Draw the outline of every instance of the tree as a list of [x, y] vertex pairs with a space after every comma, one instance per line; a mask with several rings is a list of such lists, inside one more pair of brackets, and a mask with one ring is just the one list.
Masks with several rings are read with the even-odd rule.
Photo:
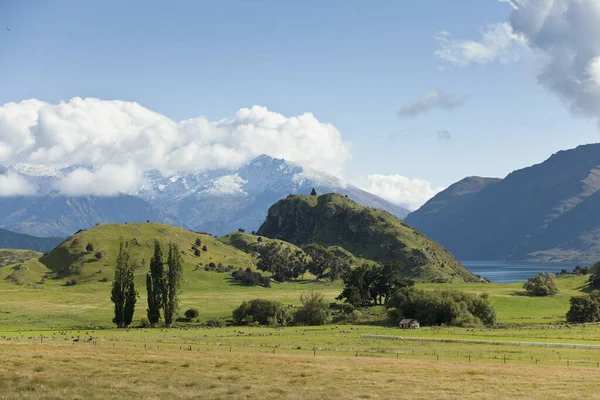
[[315, 188], [313, 188], [310, 195], [313, 196], [317, 196], [317, 192], [316, 192]]
[[599, 303], [600, 292], [594, 290], [590, 295], [584, 296], [579, 296], [571, 297], [570, 302], [570, 308], [565, 316], [568, 323], [577, 323], [596, 322], [600, 321], [600, 301]]
[[194, 250], [194, 256], [199, 257], [201, 256], [201, 252], [199, 248], [198, 250], [197, 246]]
[[88, 242], [86, 246], [86, 250], [89, 254], [90, 253], [94, 251], [94, 247], [92, 243], [90, 242]]
[[287, 325], [291, 320], [290, 308], [285, 306], [281, 303], [274, 301], [259, 299], [255, 299], [250, 301], [244, 301], [239, 307], [234, 310], [232, 315], [234, 323], [238, 325], [253, 323], [255, 322], [264, 325], [274, 326], [281, 325]]
[[307, 245], [303, 248], [304, 252], [310, 256], [311, 260], [307, 266], [308, 271], [312, 274], [319, 280], [325, 276], [325, 272], [329, 269], [332, 263], [334, 256], [329, 250], [318, 244], [313, 243]]
[[241, 228], [240, 229], [239, 227], [238, 232], [243, 233], [245, 233], [245, 229]]
[[168, 327], [172, 326], [173, 320], [178, 307], [178, 298], [180, 290], [183, 270], [182, 269], [182, 260], [181, 253], [177, 244], [172, 242], [169, 245], [167, 263], [168, 269], [166, 272], [166, 294], [164, 310], [165, 319], [165, 323]]
[[331, 312], [329, 306], [325, 300], [322, 293], [312, 291], [307, 293], [303, 293], [301, 296], [302, 307], [298, 309], [294, 316], [294, 320], [297, 324], [302, 325], [314, 326], [319, 325], [325, 325], [331, 321]]
[[164, 268], [162, 249], [159, 241], [155, 238], [154, 245], [154, 253], [150, 261], [150, 270], [146, 277], [146, 284], [148, 296], [148, 302], [147, 315], [150, 326], [155, 328], [160, 319], [160, 310], [164, 308], [164, 301], [166, 289], [166, 278]]
[[428, 291], [417, 289], [413, 287], [405, 287], [394, 291], [386, 307], [394, 309], [398, 320], [405, 318], [418, 319], [422, 325], [436, 326], [440, 325], [463, 326], [494, 325], [496, 318], [496, 312], [489, 302], [488, 296], [479, 296], [454, 290], [442, 290]]
[[101, 252], [99, 251], [94, 254], [96, 255], [94, 255], [97, 260], [100, 260], [103, 256]]
[[199, 247], [200, 245], [201, 247], [202, 241], [201, 243], [201, 238], [196, 238], [195, 243], [195, 245]]
[[205, 244], [202, 248], [202, 250], [203, 252], [207, 252], [208, 250], [206, 245]]
[[134, 268], [129, 262], [129, 254], [128, 243], [121, 239], [120, 244], [119, 251], [116, 262], [115, 273], [111, 294], [111, 300], [114, 304], [114, 316], [113, 321], [120, 329], [126, 327], [131, 323], [133, 316], [137, 295], [134, 284]]
[[292, 251], [289, 247], [277, 242], [271, 242], [262, 247], [259, 251], [259, 259], [256, 267], [260, 270], [271, 273], [274, 280], [281, 282], [295, 278], [303, 274], [306, 269], [306, 255], [300, 250]]
[[351, 270], [344, 275], [345, 288], [337, 299], [344, 300], [355, 307], [368, 306], [379, 304], [387, 304], [390, 295], [396, 290], [405, 287], [414, 285], [413, 281], [401, 278], [402, 264], [398, 262], [388, 262], [390, 263], [373, 265], [365, 263], [357, 268]]
[[555, 275], [551, 273], [539, 273], [538, 275], [532, 278], [529, 278], [523, 287], [527, 292], [534, 296], [548, 296], [555, 295], [558, 291], [558, 287], [556, 283]]
[[191, 309], [186, 310], [184, 314], [186, 319], [189, 321], [190, 321], [195, 318], [198, 318], [199, 314], [199, 312], [198, 310], [194, 308], [189, 308]]

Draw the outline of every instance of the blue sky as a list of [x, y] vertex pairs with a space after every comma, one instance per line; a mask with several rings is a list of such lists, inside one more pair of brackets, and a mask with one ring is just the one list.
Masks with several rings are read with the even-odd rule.
[[[64, 1], [1, 1], [0, 9], [0, 105], [34, 98], [53, 105], [77, 97], [136, 102], [175, 121], [204, 116], [209, 120], [234, 119], [238, 109], [259, 105], [290, 118], [310, 111], [318, 121], [336, 126], [351, 155], [337, 173], [369, 189], [368, 175], [399, 176], [431, 182], [431, 189], [396, 179], [372, 190], [402, 202], [402, 190], [426, 191], [416, 195], [415, 205], [435, 190], [470, 175], [503, 176], [515, 169], [541, 162], [556, 151], [599, 140], [596, 117], [571, 108], [569, 100], [538, 79], [539, 49], [531, 39], [527, 46], [511, 45], [510, 56], [458, 61], [439, 56], [441, 32], [447, 32], [448, 41], [480, 40], [485, 26], [517, 20], [520, 15], [508, 3], [495, 0], [341, 1], [225, 1], [214, 2]], [[436, 107], [412, 118], [400, 118], [398, 111], [437, 89], [460, 104], [451, 110]], [[521, 8], [531, 7], [528, 0], [519, 0]]]

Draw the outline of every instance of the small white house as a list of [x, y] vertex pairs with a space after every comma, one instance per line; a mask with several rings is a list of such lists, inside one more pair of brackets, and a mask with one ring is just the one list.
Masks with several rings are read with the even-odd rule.
[[400, 329], [419, 329], [420, 327], [420, 322], [414, 319], [404, 319], [400, 321], [399, 326]]

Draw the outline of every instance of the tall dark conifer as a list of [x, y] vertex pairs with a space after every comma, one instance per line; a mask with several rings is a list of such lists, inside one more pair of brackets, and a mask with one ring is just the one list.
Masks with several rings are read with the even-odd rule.
[[127, 327], [132, 321], [137, 295], [134, 285], [134, 270], [129, 261], [129, 254], [128, 243], [121, 239], [120, 244], [119, 251], [116, 262], [115, 273], [111, 294], [111, 300], [114, 304], [114, 315], [113, 322], [120, 328]]
[[182, 277], [182, 259], [180, 249], [176, 243], [170, 243], [169, 246], [167, 263], [168, 269], [166, 273], [167, 281], [167, 293], [165, 305], [165, 323], [168, 327], [172, 326], [173, 321], [178, 307], [178, 299]]
[[162, 249], [159, 241], [155, 238], [154, 247], [154, 254], [150, 262], [150, 270], [146, 277], [146, 282], [148, 297], [148, 305], [147, 314], [149, 322], [154, 328], [160, 319], [160, 310], [164, 308], [166, 295], [166, 278], [164, 269]]

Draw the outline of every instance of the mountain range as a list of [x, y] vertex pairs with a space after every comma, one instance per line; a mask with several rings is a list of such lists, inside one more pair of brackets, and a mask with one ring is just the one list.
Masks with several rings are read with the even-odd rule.
[[419, 209], [408, 216], [405, 221], [448, 248], [459, 260], [520, 260], [582, 263], [599, 261], [600, 257], [600, 144], [592, 144], [556, 153], [543, 163], [513, 172], [503, 179], [471, 177], [459, 181], [437, 195]]
[[28, 235], [16, 233], [2, 229], [0, 229], [0, 249], [26, 249], [41, 252], [47, 252], [51, 250], [63, 241], [65, 238], [51, 237], [36, 237]]
[[272, 204], [290, 194], [308, 194], [314, 188], [320, 193], [336, 192], [345, 195], [363, 205], [383, 209], [402, 219], [409, 213], [406, 209], [344, 182], [334, 176], [284, 160], [262, 155], [236, 170], [217, 170], [199, 173], [184, 173], [165, 175], [155, 169], [145, 172], [146, 184], [137, 191], [109, 197], [93, 196], [63, 196], [56, 189], [58, 181], [76, 168], [94, 168], [87, 166], [74, 166], [63, 169], [53, 169], [38, 165], [19, 164], [0, 168], [0, 174], [12, 173], [18, 175], [37, 188], [37, 194], [33, 196], [0, 197], [0, 227], [13, 231], [38, 236], [69, 236], [80, 229], [87, 229], [99, 223], [114, 222], [118, 223], [154, 221], [218, 235], [222, 235], [243, 228], [249, 231], [258, 229]]

